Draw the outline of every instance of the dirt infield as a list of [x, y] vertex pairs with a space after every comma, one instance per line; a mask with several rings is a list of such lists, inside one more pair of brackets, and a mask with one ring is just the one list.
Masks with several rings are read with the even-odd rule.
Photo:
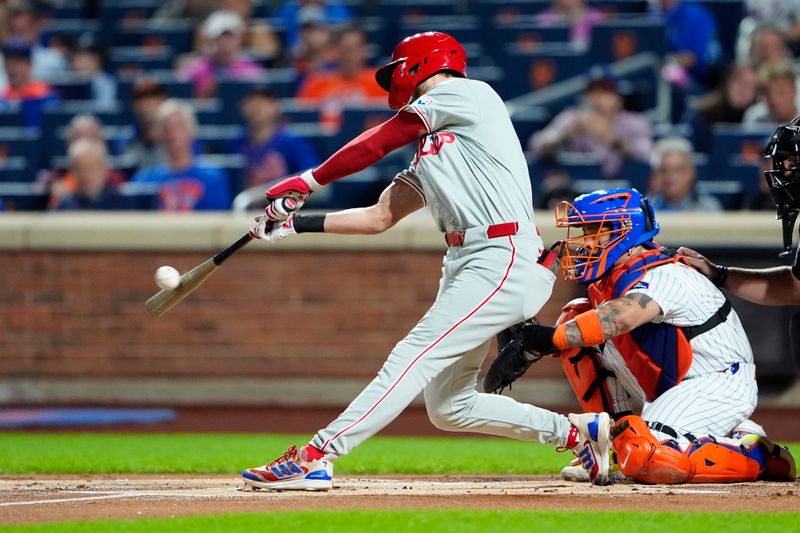
[[77, 520], [154, 517], [226, 513], [319, 509], [400, 509], [423, 508], [639, 510], [648, 511], [739, 511], [780, 512], [800, 510], [800, 483], [748, 483], [724, 485], [699, 484], [667, 487], [629, 484], [619, 484], [608, 487], [593, 487], [587, 484], [566, 482], [551, 476], [516, 477], [474, 476], [421, 477], [417, 476], [365, 477], [345, 476], [336, 478], [336, 488], [327, 492], [277, 492], [248, 490], [233, 476], [90, 476], [36, 477], [0, 476], [0, 523], [6, 524]]

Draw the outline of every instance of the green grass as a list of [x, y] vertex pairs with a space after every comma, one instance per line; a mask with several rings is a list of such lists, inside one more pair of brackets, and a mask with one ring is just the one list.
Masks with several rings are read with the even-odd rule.
[[[309, 435], [175, 434], [134, 434], [0, 433], [0, 473], [11, 474], [186, 473], [237, 473], [247, 467], [263, 464], [276, 458], [292, 443], [303, 444], [309, 440]], [[553, 446], [503, 439], [458, 437], [448, 438], [375, 437], [360, 445], [352, 454], [337, 460], [336, 474], [532, 474], [555, 473], [572, 459], [572, 454], [556, 454]]]
[[380, 531], [401, 532], [414, 531], [433, 532], [484, 533], [488, 531], [500, 531], [504, 533], [550, 531], [590, 531], [594, 533], [644, 532], [651, 533], [674, 533], [678, 531], [722, 531], [726, 533], [779, 531], [783, 533], [797, 530], [800, 513], [763, 514], [755, 513], [650, 513], [628, 512], [545, 511], [410, 510], [406, 511], [324, 511], [226, 515], [123, 521], [78, 522], [9, 527], [9, 531], [31, 532], [114, 531], [135, 532], [256, 531], [309, 532], [318, 533], [345, 531], [351, 533]]

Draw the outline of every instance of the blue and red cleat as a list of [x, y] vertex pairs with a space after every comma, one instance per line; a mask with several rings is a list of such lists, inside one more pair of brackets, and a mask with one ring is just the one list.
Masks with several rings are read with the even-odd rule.
[[277, 490], [328, 490], [332, 488], [333, 463], [323, 457], [313, 457], [307, 446], [300, 450], [294, 444], [283, 455], [272, 462], [263, 466], [247, 469], [241, 474], [246, 485], [257, 488]]
[[610, 416], [606, 413], [588, 413], [584, 414], [569, 414], [568, 419], [578, 431], [578, 445], [571, 449], [580, 460], [584, 469], [588, 472], [591, 483], [597, 485], [605, 485], [609, 484], [610, 429]]

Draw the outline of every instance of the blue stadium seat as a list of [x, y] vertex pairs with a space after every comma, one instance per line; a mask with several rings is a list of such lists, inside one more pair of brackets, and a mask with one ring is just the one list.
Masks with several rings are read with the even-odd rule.
[[50, 81], [50, 85], [57, 93], [61, 100], [88, 100], [92, 98], [92, 93], [91, 84], [87, 81], [76, 76], [71, 75], [67, 73], [61, 73], [57, 79]]
[[698, 193], [710, 195], [718, 199], [725, 210], [738, 210], [742, 208], [745, 198], [745, 193], [743, 185], [739, 180], [705, 180], [703, 181], [697, 180], [695, 187]]
[[224, 171], [229, 180], [231, 195], [232, 198], [244, 189], [245, 175], [244, 176], [245, 163], [244, 158], [237, 154], [233, 155], [225, 154], [207, 154], [199, 156], [199, 160], [201, 164], [212, 166]]
[[457, 15], [457, 4], [449, 0], [390, 0], [379, 3], [379, 13], [385, 20], [390, 21], [394, 24], [398, 24], [415, 20], [419, 20], [432, 15]]
[[27, 161], [24, 157], [14, 156], [13, 156], [0, 160], [0, 182], [32, 182], [35, 177], [28, 169]]
[[512, 43], [520, 50], [536, 50], [541, 43], [570, 43], [570, 26], [566, 24], [543, 24], [531, 17], [526, 17], [510, 23], [505, 23], [496, 21], [489, 24], [485, 32], [484, 45], [490, 50], [500, 50]]
[[228, 154], [232, 145], [234, 140], [238, 139], [243, 133], [243, 127], [238, 125], [206, 125], [201, 121], [198, 130], [197, 139], [201, 144], [203, 148], [203, 153], [214, 154]]
[[511, 118], [514, 127], [523, 149], [526, 149], [529, 140], [532, 135], [547, 125], [550, 119], [550, 115], [546, 109], [535, 107], [523, 109], [519, 112], [513, 114]]
[[120, 77], [127, 78], [146, 72], [157, 70], [171, 70], [175, 52], [168, 46], [155, 48], [147, 47], [123, 47], [119, 46], [111, 49], [108, 55], [107, 70]]
[[341, 127], [339, 132], [339, 136], [343, 144], [370, 128], [392, 117], [395, 113], [387, 107], [352, 107], [343, 110]]
[[26, 128], [0, 128], [0, 158], [12, 156], [17, 156], [25, 159], [28, 168], [33, 172], [41, 168], [40, 164], [43, 163], [41, 157], [40, 134], [36, 129]]
[[49, 199], [49, 194], [40, 185], [29, 183], [0, 183], [0, 203], [4, 212], [25, 211], [41, 211], [46, 209]]
[[714, 172], [726, 174], [730, 171], [731, 164], [735, 161], [743, 161], [751, 163], [758, 163], [761, 159], [761, 155], [766, 144], [774, 130], [770, 127], [750, 127], [738, 125], [717, 125], [712, 128], [712, 139], [709, 163]]
[[24, 116], [20, 109], [0, 109], [0, 127], [24, 127]]
[[287, 126], [287, 130], [296, 135], [301, 136], [308, 140], [314, 149], [321, 161], [325, 159], [335, 152], [342, 145], [340, 136], [336, 132], [332, 132], [320, 129], [318, 123], [292, 123]]
[[611, 16], [635, 14], [644, 14], [648, 12], [648, 0], [590, 0], [586, 3], [591, 7], [604, 12]]
[[269, 69], [263, 78], [255, 80], [222, 80], [218, 82], [217, 97], [222, 100], [224, 109], [230, 113], [238, 113], [240, 102], [249, 91], [256, 87], [267, 87], [279, 97], [292, 97], [296, 91], [297, 75], [293, 68]]
[[96, 21], [86, 20], [82, 18], [63, 18], [59, 18], [50, 22], [42, 31], [41, 39], [43, 43], [49, 46], [63, 49], [73, 45], [83, 36], [88, 35], [96, 39], [101, 32], [100, 24]]
[[131, 100], [132, 89], [137, 82], [144, 79], [159, 83], [164, 86], [171, 97], [186, 99], [193, 97], [193, 87], [190, 81], [179, 79], [173, 71], [157, 71], [150, 72], [143, 76], [130, 79], [123, 79], [118, 82], [118, 94], [117, 98], [126, 105], [126, 110], [130, 112], [129, 107]]
[[506, 74], [500, 93], [505, 100], [540, 89], [558, 81], [582, 74], [587, 70], [586, 57], [584, 53], [561, 45], [548, 44], [542, 45], [535, 51], [522, 51], [509, 44], [504, 50], [503, 58], [498, 58], [498, 63], [504, 66]]
[[455, 16], [449, 15], [433, 15], [417, 19], [411, 19], [403, 20], [394, 26], [395, 32], [394, 41], [398, 42], [409, 35], [421, 32], [430, 31], [432, 27], [437, 30], [451, 35], [463, 44], [468, 43], [478, 43], [483, 42], [483, 31], [480, 20], [476, 16], [464, 15]]
[[119, 187], [119, 192], [124, 196], [128, 197], [132, 204], [131, 210], [147, 211], [158, 210], [159, 206], [159, 185], [147, 183], [124, 183]]
[[641, 52], [651, 52], [662, 57], [666, 50], [664, 23], [652, 18], [638, 17], [633, 19], [626, 19], [614, 20], [593, 26], [591, 46], [587, 51], [588, 59], [591, 64], [608, 63], [624, 59]]
[[111, 41], [114, 46], [137, 47], [147, 47], [153, 49], [168, 47], [178, 53], [187, 53], [192, 50], [195, 26], [191, 21], [181, 21], [167, 22], [149, 22], [145, 25], [140, 27], [133, 27], [111, 26], [116, 28], [111, 37]]
[[163, 3], [161, 0], [113, 0], [100, 2], [99, 18], [102, 24], [106, 28], [129, 27], [134, 27], [146, 24], [155, 12]]
[[528, 16], [536, 14], [542, 11], [551, 5], [551, 0], [477, 0], [473, 4], [472, 11], [486, 24], [493, 24], [509, 25], [519, 21]]
[[718, 28], [720, 45], [725, 58], [731, 59], [735, 57], [735, 47], [739, 24], [746, 13], [744, 2], [740, 0], [701, 0], [700, 3], [710, 11], [716, 19]]

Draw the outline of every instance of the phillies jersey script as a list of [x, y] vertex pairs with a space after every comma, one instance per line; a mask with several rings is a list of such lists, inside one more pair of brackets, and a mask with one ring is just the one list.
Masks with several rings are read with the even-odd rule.
[[429, 134], [420, 139], [415, 157], [409, 168], [398, 176], [422, 190], [441, 229], [447, 231], [509, 221], [533, 221], [532, 196], [527, 163], [504, 103], [494, 90], [484, 82], [461, 78], [451, 78], [442, 82], [400, 111], [419, 114]]

